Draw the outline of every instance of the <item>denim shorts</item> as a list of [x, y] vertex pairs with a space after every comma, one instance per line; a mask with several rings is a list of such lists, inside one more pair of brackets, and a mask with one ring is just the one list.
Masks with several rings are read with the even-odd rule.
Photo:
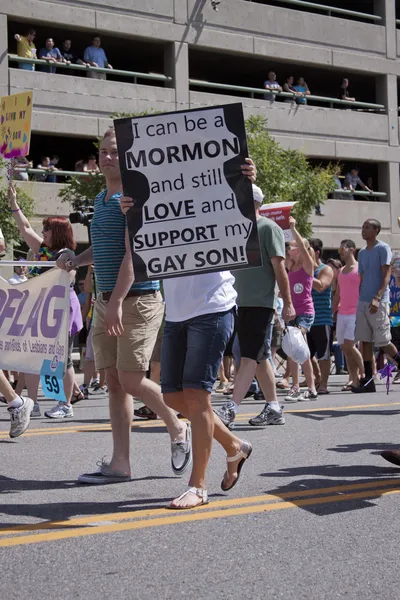
[[228, 311], [203, 315], [181, 322], [174, 322], [166, 321], [162, 344], [161, 357], [161, 387], [163, 393], [171, 393], [181, 391], [185, 388], [198, 389], [204, 389], [211, 393], [215, 382], [224, 352], [234, 330], [234, 309]]
[[304, 314], [300, 315], [298, 315], [295, 319], [290, 322], [289, 325], [296, 326], [303, 328], [306, 332], [309, 332], [314, 322], [315, 315], [309, 314]]

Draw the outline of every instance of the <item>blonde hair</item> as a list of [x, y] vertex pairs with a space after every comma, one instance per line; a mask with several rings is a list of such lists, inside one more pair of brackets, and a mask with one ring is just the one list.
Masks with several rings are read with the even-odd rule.
[[115, 127], [114, 126], [110, 126], [106, 131], [103, 136], [102, 141], [107, 138], [110, 137], [115, 137], [116, 135], [115, 131]]

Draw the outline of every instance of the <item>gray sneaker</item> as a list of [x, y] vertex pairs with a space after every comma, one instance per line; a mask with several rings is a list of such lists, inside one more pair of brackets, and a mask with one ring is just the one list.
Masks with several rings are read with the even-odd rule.
[[41, 417], [41, 413], [39, 404], [37, 403], [35, 403], [32, 411], [30, 416], [33, 417]]
[[230, 429], [234, 429], [234, 423], [236, 415], [233, 402], [228, 402], [223, 404], [220, 409], [214, 409], [215, 414], [219, 417], [226, 427]]
[[67, 418], [71, 418], [74, 416], [72, 407], [67, 405], [63, 402], [59, 401], [53, 408], [48, 411], [44, 413], [46, 417], [51, 418], [57, 419]]
[[98, 485], [114, 483], [121, 483], [131, 481], [131, 476], [125, 473], [117, 471], [112, 469], [109, 463], [104, 459], [101, 461], [97, 462], [98, 470], [94, 472], [88, 473], [83, 474], [78, 476], [78, 482], [83, 483]]
[[298, 402], [301, 397], [302, 400], [303, 393], [300, 389], [294, 386], [292, 386], [292, 387], [287, 395], [285, 396], [284, 401], [287, 402]]
[[31, 413], [34, 407], [34, 403], [32, 399], [26, 397], [21, 399], [23, 403], [21, 407], [15, 408], [9, 407], [8, 411], [10, 414], [11, 422], [9, 434], [10, 438], [15, 438], [20, 436], [25, 432], [29, 425]]
[[191, 428], [190, 424], [187, 424], [186, 437], [185, 441], [179, 441], [173, 440], [171, 443], [171, 464], [174, 474], [179, 476], [183, 474], [187, 469], [190, 465], [192, 461], [192, 449], [191, 432]]
[[253, 426], [281, 425], [285, 425], [285, 419], [283, 415], [283, 408], [281, 407], [279, 411], [271, 408], [268, 402], [264, 407], [261, 413], [257, 416], [249, 420], [249, 424]]

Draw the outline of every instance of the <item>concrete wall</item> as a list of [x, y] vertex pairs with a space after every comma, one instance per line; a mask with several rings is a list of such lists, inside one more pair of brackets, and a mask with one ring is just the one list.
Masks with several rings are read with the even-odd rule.
[[[242, 101], [246, 115], [261, 114], [267, 118], [270, 132], [284, 147], [297, 148], [314, 157], [379, 163], [379, 179], [391, 203], [380, 203], [329, 201], [324, 208], [327, 217], [314, 219], [315, 232], [324, 236], [327, 246], [336, 247], [346, 231], [358, 239], [357, 229], [363, 217], [374, 216], [384, 222], [383, 237], [400, 247], [396, 216], [400, 214], [399, 175], [400, 158], [397, 81], [400, 71], [400, 33], [395, 26], [395, 0], [376, 0], [376, 7], [383, 19], [380, 24], [361, 23], [347, 19], [296, 11], [295, 7], [276, 7], [238, 0], [223, 3], [219, 12], [212, 11], [209, 0], [117, 0], [113, 3], [103, 0], [2, 0], [0, 6], [0, 94], [14, 93], [27, 89], [34, 89], [33, 132], [91, 138], [102, 134], [110, 123], [110, 113], [149, 110], [166, 111]], [[194, 48], [246, 56], [272, 58], [336, 70], [335, 75], [354, 72], [376, 75], [378, 101], [387, 107], [389, 114], [381, 114], [278, 103], [189, 90], [190, 50]], [[92, 80], [81, 77], [9, 69], [7, 59], [7, 18], [21, 22], [52, 24], [60, 28], [87, 31], [88, 36], [94, 31], [114, 37], [156, 40], [165, 45], [165, 73], [173, 78], [171, 84], [154, 86]], [[38, 204], [38, 226], [49, 205], [55, 214], [68, 214], [67, 206], [57, 203], [58, 184], [29, 184]], [[76, 233], [81, 241], [87, 241], [84, 228]]]

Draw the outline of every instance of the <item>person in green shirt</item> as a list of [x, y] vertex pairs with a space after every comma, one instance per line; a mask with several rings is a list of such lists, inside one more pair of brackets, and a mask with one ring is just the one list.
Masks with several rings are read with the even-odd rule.
[[232, 401], [225, 404], [216, 412], [227, 427], [233, 427], [236, 413], [255, 375], [256, 375], [267, 402], [261, 414], [250, 421], [250, 425], [261, 426], [272, 424], [281, 425], [285, 423], [282, 409], [277, 401], [274, 374], [269, 360], [273, 319], [275, 311], [276, 301], [275, 293], [277, 283], [284, 305], [282, 315], [286, 323], [295, 318], [295, 313], [291, 298], [288, 278], [285, 268], [285, 243], [283, 231], [276, 223], [269, 219], [261, 216], [259, 210], [264, 197], [260, 188], [253, 184], [253, 195], [262, 260], [262, 266], [254, 268], [235, 271], [238, 310], [237, 325], [237, 334], [240, 348], [241, 360], [235, 383]]

